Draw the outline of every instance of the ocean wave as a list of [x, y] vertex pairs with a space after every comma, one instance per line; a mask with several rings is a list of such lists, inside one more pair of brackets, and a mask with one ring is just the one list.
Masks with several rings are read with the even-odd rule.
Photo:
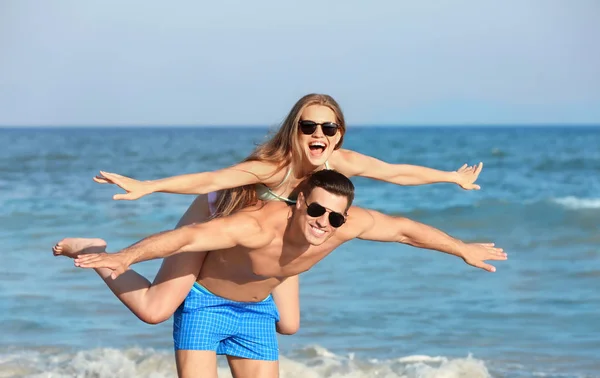
[[552, 200], [552, 201], [569, 209], [577, 210], [582, 209], [600, 209], [600, 198], [580, 198], [572, 196], [566, 196], [568, 197], [556, 198]]
[[506, 199], [487, 199], [470, 204], [466, 204], [434, 207], [420, 207], [403, 210], [391, 209], [373, 204], [361, 206], [383, 212], [389, 215], [407, 217], [415, 219], [427, 219], [431, 217], [448, 219], [452, 219], [465, 217], [488, 218], [491, 222], [499, 217], [503, 217], [521, 219], [525, 213], [531, 216], [539, 215], [537, 216], [545, 217], [551, 214], [563, 211], [576, 213], [591, 209], [600, 209], [600, 198], [580, 198], [573, 196], [566, 196], [568, 197], [548, 198], [536, 200], [524, 200], [518, 201]]
[[479, 201], [466, 205], [458, 205], [444, 206], [436, 208], [426, 207], [413, 208], [405, 212], [391, 212], [384, 208], [372, 207], [377, 210], [382, 211], [391, 215], [404, 216], [425, 216], [429, 215], [458, 216], [467, 214], [474, 210], [478, 212], [485, 211], [498, 211], [504, 213], [530, 211], [536, 211], [545, 212], [559, 209], [568, 210], [573, 210], [600, 209], [600, 198], [582, 198], [574, 196], [564, 196], [566, 197], [549, 198], [534, 200], [522, 200], [518, 201], [506, 199], [487, 199]]
[[552, 158], [548, 158], [533, 167], [536, 171], [547, 172], [577, 171], [594, 170], [600, 169], [600, 159], [587, 156], [585, 157], [579, 157], [563, 159]]
[[[54, 378], [70, 377], [125, 378], [141, 377], [160, 378], [177, 376], [172, 352], [165, 352], [148, 349], [131, 348], [123, 350], [108, 348], [93, 349], [72, 353], [63, 349], [47, 348], [34, 350], [13, 350], [0, 353], [0, 377], [17, 377]], [[280, 362], [280, 377], [285, 378], [351, 378], [371, 377], [434, 378], [456, 377], [487, 378], [491, 376], [484, 362], [469, 356], [462, 358], [456, 358], [421, 356], [408, 356], [390, 360], [359, 360], [352, 356], [339, 356], [319, 346], [304, 349], [302, 354], [311, 358], [295, 358], [281, 357]], [[220, 362], [219, 377], [231, 377], [229, 369]]]

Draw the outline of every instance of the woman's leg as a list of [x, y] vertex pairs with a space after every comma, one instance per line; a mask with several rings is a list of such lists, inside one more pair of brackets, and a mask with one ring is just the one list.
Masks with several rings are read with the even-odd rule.
[[299, 286], [299, 278], [297, 275], [288, 278], [275, 288], [272, 293], [274, 301], [279, 311], [280, 319], [277, 323], [277, 332], [284, 335], [290, 335], [294, 334], [299, 330], [300, 324]]
[[[144, 322], [156, 324], [167, 320], [184, 300], [196, 280], [207, 252], [197, 252], [199, 253], [179, 254], [164, 259], [156, 278], [152, 283], [133, 270], [129, 270], [114, 280], [110, 278], [111, 271], [107, 269], [96, 269], [97, 273], [101, 276], [112, 291], [130, 310]], [[64, 239], [53, 248], [56, 255], [64, 255], [72, 257], [82, 253], [95, 253], [104, 251], [106, 244], [100, 239]], [[208, 207], [208, 200], [206, 195], [200, 195], [194, 201], [176, 226], [181, 227], [188, 224], [202, 222], [208, 219], [210, 215]]]
[[[160, 269], [153, 283], [131, 269], [114, 280], [110, 279], [111, 269], [96, 269], [97, 273], [101, 276], [112, 291], [131, 311], [143, 321], [152, 324], [156, 324], [167, 320], [184, 300], [196, 280], [207, 252], [178, 254], [164, 259]], [[289, 335], [296, 333], [300, 325], [299, 292], [299, 284], [298, 275], [289, 278], [273, 290], [273, 296], [280, 315], [280, 320], [277, 324], [277, 330], [280, 334]], [[72, 257], [82, 253], [96, 253], [105, 251], [106, 243], [100, 239], [65, 239], [55, 247], [55, 254], [60, 254]], [[190, 224], [204, 222], [210, 217], [209, 201], [207, 195], [199, 195], [190, 206], [177, 224], [177, 228]]]

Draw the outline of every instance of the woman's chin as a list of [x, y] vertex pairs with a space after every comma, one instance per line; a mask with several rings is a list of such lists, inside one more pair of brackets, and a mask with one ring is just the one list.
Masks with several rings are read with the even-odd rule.
[[316, 154], [314, 152], [308, 151], [306, 153], [306, 158], [307, 160], [312, 166], [317, 167], [324, 165], [325, 163], [328, 159], [331, 154], [326, 151]]

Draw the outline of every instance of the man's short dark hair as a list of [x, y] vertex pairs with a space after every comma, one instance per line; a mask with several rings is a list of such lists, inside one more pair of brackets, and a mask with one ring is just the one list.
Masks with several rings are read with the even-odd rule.
[[351, 205], [354, 198], [354, 186], [348, 177], [334, 170], [327, 169], [318, 171], [312, 173], [308, 176], [299, 184], [298, 189], [304, 196], [306, 198], [311, 194], [313, 189], [317, 187], [321, 188], [332, 194], [346, 197], [348, 201], [347, 210]]

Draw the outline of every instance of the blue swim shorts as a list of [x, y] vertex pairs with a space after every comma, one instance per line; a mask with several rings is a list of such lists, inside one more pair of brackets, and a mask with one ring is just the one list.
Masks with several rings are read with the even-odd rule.
[[258, 302], [239, 302], [219, 297], [197, 283], [195, 283], [185, 300], [174, 313], [173, 334], [175, 350], [207, 350], [214, 351], [218, 354], [258, 360], [266, 360], [273, 361], [278, 360], [278, 343], [276, 331], [276, 323], [279, 319], [279, 314], [271, 294], [265, 300]]

